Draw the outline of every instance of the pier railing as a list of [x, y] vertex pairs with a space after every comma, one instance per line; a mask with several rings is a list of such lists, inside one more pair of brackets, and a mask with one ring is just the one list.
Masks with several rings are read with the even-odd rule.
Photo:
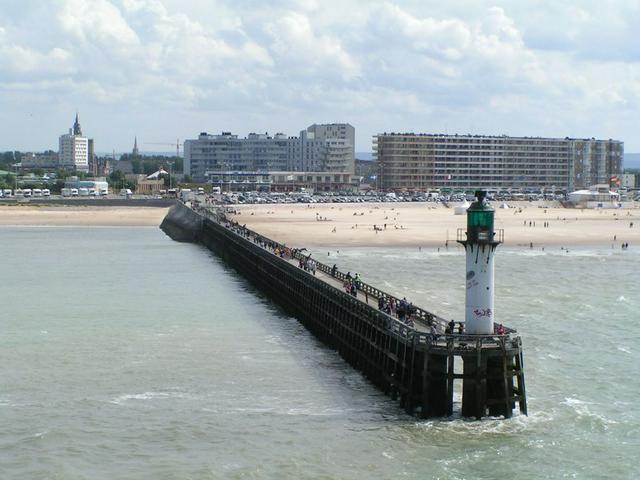
[[[434, 326], [437, 333], [424, 332], [411, 326], [386, 312], [378, 310], [363, 302], [376, 313], [378, 318], [382, 317], [386, 327], [390, 332], [413, 341], [415, 344], [445, 349], [451, 352], [461, 352], [467, 349], [494, 348], [499, 347], [503, 349], [520, 345], [521, 340], [516, 331], [505, 326], [503, 334], [475, 335], [460, 333], [445, 333], [448, 323], [445, 319], [419, 307], [413, 306], [411, 320], [428, 328]], [[227, 218], [225, 211], [219, 207], [210, 208], [192, 204], [191, 209], [247, 240], [253, 243], [263, 245], [270, 251], [278, 250], [290, 252], [290, 258], [298, 260], [307, 260], [310, 255], [289, 247], [251, 230]], [[358, 291], [376, 299], [385, 298], [388, 302], [392, 299], [398, 304], [399, 298], [366, 283], [360, 281]], [[333, 268], [314, 259], [317, 269], [329, 276], [344, 282], [349, 279], [345, 273]], [[457, 327], [465, 322], [455, 322]]]

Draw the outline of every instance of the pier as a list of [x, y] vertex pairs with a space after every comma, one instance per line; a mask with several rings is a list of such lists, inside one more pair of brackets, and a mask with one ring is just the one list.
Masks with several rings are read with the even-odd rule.
[[283, 309], [295, 317], [311, 332], [326, 344], [338, 351], [347, 362], [362, 373], [378, 388], [393, 399], [397, 399], [407, 413], [424, 418], [449, 416], [454, 413], [454, 391], [462, 392], [461, 416], [479, 418], [494, 416], [511, 417], [516, 409], [522, 414], [527, 414], [522, 342], [516, 331], [508, 328], [489, 334], [451, 333], [446, 320], [420, 307], [413, 308], [410, 323], [377, 309], [379, 298], [400, 302], [399, 298], [361, 281], [355, 297], [343, 290], [346, 274], [315, 260], [316, 275], [299, 268], [299, 262], [308, 259], [306, 254], [281, 244], [230, 221], [220, 209], [175, 204], [160, 227], [175, 240], [201, 243], [220, 257]]

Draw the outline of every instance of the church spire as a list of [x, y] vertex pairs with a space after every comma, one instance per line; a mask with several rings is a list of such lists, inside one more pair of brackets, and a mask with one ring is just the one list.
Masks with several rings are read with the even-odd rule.
[[74, 121], [73, 130], [73, 134], [76, 135], [82, 136], [82, 130], [79, 121], [78, 113], [76, 111], [75, 123]]
[[137, 136], [135, 136], [134, 139], [134, 145], [132, 153], [133, 156], [138, 156], [139, 154], [139, 152], [137, 142]]

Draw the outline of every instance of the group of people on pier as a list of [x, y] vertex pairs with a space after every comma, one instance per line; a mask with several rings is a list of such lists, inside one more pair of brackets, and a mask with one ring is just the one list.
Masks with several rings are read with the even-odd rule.
[[[345, 292], [357, 298], [358, 290], [362, 290], [362, 282], [358, 273], [357, 272], [353, 278], [350, 272], [348, 272], [345, 277], [343, 285]], [[335, 265], [332, 269], [332, 276], [335, 276], [337, 269]]]
[[400, 300], [396, 300], [393, 296], [388, 298], [384, 295], [378, 298], [378, 309], [388, 314], [389, 315], [397, 317], [401, 322], [411, 327], [415, 326], [412, 317], [417, 311], [416, 307], [404, 297]]
[[299, 268], [300, 268], [308, 272], [313, 274], [315, 277], [316, 273], [316, 270], [317, 266], [315, 260], [312, 259], [310, 254], [309, 256], [301, 256], [299, 259]]

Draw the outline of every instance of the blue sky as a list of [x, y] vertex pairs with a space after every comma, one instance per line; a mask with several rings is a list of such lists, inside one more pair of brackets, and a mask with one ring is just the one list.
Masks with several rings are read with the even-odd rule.
[[640, 49], [637, 30], [640, 23], [640, 0], [614, 1], [608, 0], [430, 1], [288, 0], [260, 1], [238, 0], [1, 0], [0, 13], [0, 149], [57, 149], [57, 137], [70, 127], [77, 109], [85, 133], [95, 139], [97, 151], [130, 150], [136, 134], [142, 150], [171, 150], [151, 144], [196, 137], [199, 132], [281, 132], [292, 135], [314, 122], [349, 122], [356, 127], [356, 151], [370, 151], [372, 134], [394, 131], [614, 138], [625, 141], [627, 152], [640, 152]]

